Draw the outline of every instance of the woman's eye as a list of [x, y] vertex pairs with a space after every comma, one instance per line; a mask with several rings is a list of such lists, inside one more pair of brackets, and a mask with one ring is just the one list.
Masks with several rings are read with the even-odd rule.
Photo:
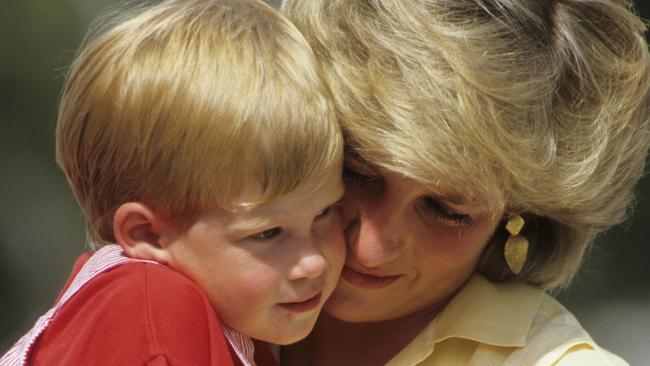
[[333, 210], [332, 206], [328, 206], [328, 207], [322, 210], [316, 215], [315, 219], [317, 220], [325, 217]]
[[347, 182], [361, 184], [366, 184], [378, 182], [380, 180], [380, 176], [369, 175], [363, 174], [347, 166], [344, 166], [342, 176], [344, 181]]
[[336, 213], [339, 208], [340, 204], [341, 206], [341, 201], [337, 201], [337, 202], [328, 206], [319, 212], [314, 219], [315, 221], [324, 219], [330, 216], [334, 213]]
[[250, 236], [251, 238], [259, 240], [267, 240], [272, 238], [275, 237], [281, 233], [281, 229], [278, 227], [276, 227], [271, 229], [259, 232]]
[[453, 226], [468, 226], [473, 224], [474, 222], [470, 215], [453, 211], [438, 200], [432, 197], [424, 197], [421, 202], [421, 212], [426, 216], [432, 217], [446, 225]]

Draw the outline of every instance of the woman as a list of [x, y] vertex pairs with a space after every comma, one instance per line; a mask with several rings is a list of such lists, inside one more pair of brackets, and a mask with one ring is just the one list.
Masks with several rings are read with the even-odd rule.
[[283, 365], [497, 365], [577, 365], [626, 364], [623, 360], [598, 347], [573, 316], [544, 291], [560, 288], [570, 281], [595, 236], [623, 220], [633, 200], [633, 188], [642, 174], [649, 143], [649, 62], [643, 24], [623, 0], [554, 1], [512, 0], [285, 0], [284, 10], [303, 32], [324, 62], [324, 72], [339, 106], [349, 145], [345, 173], [348, 188], [344, 202], [348, 255], [341, 280], [310, 338], [282, 351]]

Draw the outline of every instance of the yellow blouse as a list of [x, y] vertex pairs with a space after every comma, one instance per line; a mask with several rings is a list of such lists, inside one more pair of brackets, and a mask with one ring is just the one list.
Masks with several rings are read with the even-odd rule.
[[624, 360], [597, 346], [589, 335], [569, 311], [542, 290], [525, 285], [493, 284], [481, 276], [475, 275], [436, 318], [429, 323], [405, 348], [388, 362], [386, 366], [473, 365], [570, 365], [628, 365]]

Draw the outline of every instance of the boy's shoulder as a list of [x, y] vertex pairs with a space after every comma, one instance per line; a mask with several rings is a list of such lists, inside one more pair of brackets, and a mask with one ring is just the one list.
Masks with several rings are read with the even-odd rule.
[[163, 360], [170, 364], [215, 365], [232, 364], [232, 357], [219, 319], [207, 298], [196, 284], [181, 274], [163, 265], [139, 262], [131, 262], [116, 267], [98, 275], [80, 289], [62, 308], [39, 340], [34, 351], [34, 364], [47, 364], [54, 360], [61, 364], [85, 364], [94, 360], [102, 360], [103, 364], [146, 364]]
[[[213, 321], [221, 329], [219, 319], [210, 302], [199, 286], [182, 274], [164, 265], [142, 262], [130, 262], [111, 269], [97, 276], [75, 295], [82, 302], [91, 301], [100, 304], [107, 302], [105, 310], [118, 316], [120, 310], [135, 318], [142, 316], [148, 316], [147, 320], [155, 323], [162, 322], [175, 322], [184, 323], [200, 317], [203, 322], [208, 321], [212, 325]], [[192, 311], [193, 316], [184, 316], [181, 320], [174, 315]]]
[[89, 296], [94, 296], [101, 292], [102, 296], [111, 296], [114, 302], [119, 297], [120, 304], [140, 306], [144, 305], [138, 299], [152, 303], [152, 309], [161, 305], [168, 305], [174, 307], [190, 307], [205, 308], [206, 313], [216, 315], [203, 291], [189, 278], [167, 266], [148, 262], [132, 261], [112, 268], [98, 275], [81, 289], [77, 294], [80, 299]]

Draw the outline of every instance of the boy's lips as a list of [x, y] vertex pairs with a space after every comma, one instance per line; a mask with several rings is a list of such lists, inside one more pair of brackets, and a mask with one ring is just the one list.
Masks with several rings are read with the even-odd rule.
[[301, 301], [280, 303], [278, 305], [287, 310], [294, 312], [305, 312], [310, 311], [318, 307], [321, 302], [321, 297], [322, 293], [320, 290], [318, 293]]
[[401, 275], [391, 275], [371, 273], [371, 272], [352, 268], [346, 265], [343, 269], [341, 276], [342, 279], [351, 284], [366, 289], [381, 289], [391, 284], [401, 277]]

